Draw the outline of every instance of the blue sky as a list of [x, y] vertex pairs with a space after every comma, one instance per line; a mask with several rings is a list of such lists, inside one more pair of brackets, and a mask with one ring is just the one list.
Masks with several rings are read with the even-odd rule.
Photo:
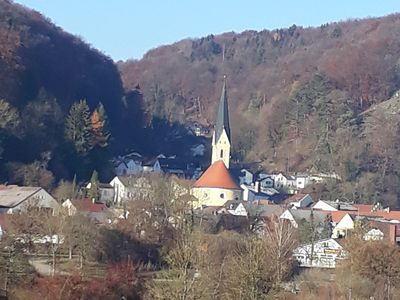
[[231, 0], [199, 0], [195, 1], [185, 0], [113, 0], [16, 0], [14, 1], [39, 11], [55, 23], [71, 33], [81, 36], [84, 40], [111, 57], [117, 61], [132, 58], [141, 58], [143, 54], [149, 50], [158, 46], [172, 43], [188, 37], [194, 38], [231, 31], [240, 32], [248, 29], [261, 30], [288, 27], [294, 24], [304, 26], [316, 26], [326, 23], [354, 18], [362, 18], [370, 16], [381, 16], [400, 11], [400, 0], [314, 0], [282, 0], [278, 1], [262, 0], [249, 0], [245, 1]]

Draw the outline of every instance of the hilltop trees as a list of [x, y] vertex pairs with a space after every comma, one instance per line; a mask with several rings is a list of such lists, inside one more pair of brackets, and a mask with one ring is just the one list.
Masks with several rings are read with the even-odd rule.
[[71, 108], [65, 124], [65, 131], [66, 137], [73, 145], [77, 153], [82, 156], [86, 155], [91, 148], [92, 143], [91, 136], [91, 132], [90, 115], [89, 108], [85, 100], [81, 100], [77, 103], [74, 103]]
[[0, 158], [3, 151], [2, 144], [3, 139], [6, 138], [7, 135], [16, 133], [16, 129], [17, 129], [20, 123], [20, 118], [17, 110], [13, 107], [6, 101], [2, 98], [0, 101]]
[[91, 168], [96, 168], [102, 173], [106, 173], [107, 171], [109, 156], [109, 144], [111, 137], [109, 126], [108, 117], [104, 107], [101, 102], [98, 106], [91, 114], [86, 100], [81, 100], [73, 104], [67, 117], [65, 123], [65, 135], [66, 139], [73, 147], [76, 157], [73, 158], [76, 160], [77, 171], [85, 169], [86, 171]]
[[97, 109], [94, 110], [90, 117], [91, 123], [91, 132], [92, 138], [91, 142], [93, 147], [98, 146], [102, 148], [107, 147], [109, 143], [110, 135], [109, 125], [108, 122], [108, 118], [102, 103], [100, 103]]

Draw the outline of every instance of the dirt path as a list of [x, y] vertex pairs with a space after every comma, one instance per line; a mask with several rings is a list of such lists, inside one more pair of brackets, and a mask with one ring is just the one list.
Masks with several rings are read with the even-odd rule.
[[[29, 259], [29, 262], [35, 269], [40, 275], [47, 276], [51, 276], [52, 274], [52, 266], [48, 261], [47, 259], [31, 259], [33, 258]], [[56, 274], [59, 275], [69, 275], [69, 273], [67, 272], [61, 271], [57, 271], [56, 269]]]

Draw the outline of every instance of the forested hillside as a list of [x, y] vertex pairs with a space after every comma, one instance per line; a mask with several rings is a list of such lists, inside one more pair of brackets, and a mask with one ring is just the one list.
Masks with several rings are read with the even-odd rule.
[[374, 122], [373, 134], [365, 129], [363, 112], [391, 97], [399, 87], [400, 41], [400, 15], [396, 14], [385, 17], [357, 20], [322, 25], [316, 28], [303, 28], [294, 25], [287, 29], [227, 33], [193, 40], [187, 39], [168, 46], [164, 46], [151, 50], [140, 61], [132, 60], [118, 63], [124, 85], [128, 91], [139, 84], [143, 94], [146, 109], [149, 115], [181, 122], [195, 120], [205, 124], [213, 122], [222, 82], [223, 74], [227, 74], [230, 109], [233, 131], [234, 157], [240, 160], [262, 161], [263, 165], [270, 170], [336, 172], [348, 183], [331, 187], [344, 197], [358, 201], [375, 201], [381, 198], [395, 204], [397, 198], [400, 163], [395, 155], [390, 155], [389, 148], [397, 153], [396, 143], [399, 138], [398, 123], [393, 123], [392, 136], [384, 141], [375, 137], [387, 129], [388, 124], [385, 120]]
[[[9, 1], [0, 0], [0, 101], [1, 122], [0, 127], [1, 170], [0, 175], [2, 179], [15, 183], [43, 184], [37, 177], [39, 170], [50, 169], [56, 178], [72, 178], [76, 172], [81, 179], [87, 178], [94, 168], [100, 169], [102, 175], [106, 172], [108, 159], [113, 152], [117, 153], [125, 147], [129, 146], [136, 137], [135, 129], [140, 128], [141, 118], [140, 103], [133, 103], [131, 97], [125, 97], [119, 73], [113, 61], [78, 38], [65, 32], [39, 13]], [[101, 106], [107, 118], [107, 125], [111, 133], [106, 147], [101, 147], [92, 140], [86, 153], [78, 151], [79, 145], [74, 141], [67, 138], [66, 127], [66, 120], [73, 103], [86, 99], [86, 125], [92, 132], [92, 139], [96, 133], [89, 119], [94, 111]], [[54, 180], [50, 172], [45, 184]], [[31, 180], [24, 175], [28, 172], [32, 176]], [[141, 97], [136, 97], [133, 101], [139, 101]]]
[[258, 161], [269, 171], [298, 171], [335, 172], [343, 179], [341, 183], [328, 187], [330, 197], [342, 196], [349, 200], [373, 202], [379, 200], [394, 204], [398, 198], [400, 165], [398, 150], [400, 123], [392, 105], [379, 105], [398, 101], [400, 54], [400, 16], [396, 14], [385, 17], [326, 24], [316, 28], [303, 28], [294, 25], [287, 29], [241, 32], [186, 40], [151, 50], [140, 60], [118, 62], [116, 67], [113, 61], [78, 38], [65, 32], [39, 13], [5, 0], [0, 0], [0, 178], [15, 183], [52, 185], [56, 179], [71, 178], [77, 173], [79, 179], [85, 179], [96, 168], [104, 179], [110, 169], [106, 162], [110, 157], [130, 149], [150, 153], [185, 154], [188, 146], [183, 125], [194, 121], [210, 126], [214, 122], [223, 76], [227, 74], [233, 143], [233, 159], [240, 161]]

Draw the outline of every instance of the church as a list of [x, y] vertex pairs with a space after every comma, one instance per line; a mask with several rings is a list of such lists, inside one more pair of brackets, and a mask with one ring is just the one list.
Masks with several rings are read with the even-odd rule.
[[231, 133], [229, 123], [229, 118], [228, 103], [226, 85], [226, 78], [225, 76], [218, 110], [217, 117], [212, 139], [212, 153], [211, 164], [208, 168], [195, 183], [192, 188], [192, 194], [199, 200], [194, 206], [196, 207], [207, 206], [221, 206], [230, 200], [242, 200], [242, 191], [229, 172], [230, 160], [231, 138]]

